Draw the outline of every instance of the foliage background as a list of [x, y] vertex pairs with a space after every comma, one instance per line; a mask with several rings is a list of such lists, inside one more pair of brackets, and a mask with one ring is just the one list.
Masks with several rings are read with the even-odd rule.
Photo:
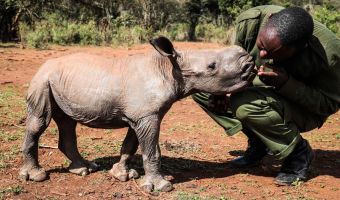
[[233, 22], [239, 13], [254, 6], [269, 4], [275, 4], [285, 6], [300, 6], [305, 8], [316, 18], [339, 36], [340, 34], [340, 24], [339, 1], [333, 0], [295, 0], [291, 1], [285, 0], [93, 0], [0, 0], [0, 38], [1, 42], [20, 41], [25, 46], [37, 48], [45, 48], [50, 44], [68, 45], [72, 44], [89, 45], [130, 45], [147, 41], [152, 36], [161, 34], [178, 41], [185, 40], [193, 41], [198, 40], [229, 43]]

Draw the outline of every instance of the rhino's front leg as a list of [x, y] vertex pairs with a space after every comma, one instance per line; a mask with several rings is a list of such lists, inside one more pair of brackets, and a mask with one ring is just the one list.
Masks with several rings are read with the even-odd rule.
[[136, 152], [139, 144], [138, 139], [134, 130], [130, 127], [128, 130], [127, 134], [123, 142], [120, 154], [121, 154], [121, 157], [119, 162], [114, 164], [112, 168], [109, 172], [110, 174], [121, 181], [126, 181], [132, 178], [138, 178], [139, 175], [138, 175], [137, 171], [133, 169], [129, 169], [128, 165], [131, 158]]
[[160, 118], [156, 115], [146, 117], [140, 120], [137, 124], [135, 128], [138, 140], [140, 144], [142, 153], [144, 170], [145, 170], [145, 175], [141, 181], [141, 188], [149, 193], [153, 190], [157, 190], [165, 192], [169, 191], [173, 189], [172, 184], [168, 181], [164, 179], [160, 172], [161, 161], [160, 160], [161, 154], [160, 149], [158, 144], [159, 140], [160, 122]]

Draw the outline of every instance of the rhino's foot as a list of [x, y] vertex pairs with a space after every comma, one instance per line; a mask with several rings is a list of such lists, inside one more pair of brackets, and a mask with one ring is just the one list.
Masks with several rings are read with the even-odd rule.
[[39, 167], [24, 167], [26, 166], [22, 167], [19, 173], [19, 178], [28, 181], [26, 180], [30, 180], [38, 182], [46, 180], [48, 177], [47, 173], [46, 172], [43, 168]]
[[164, 179], [161, 175], [154, 175], [148, 176], [146, 175], [141, 181], [140, 185], [141, 189], [145, 191], [146, 192], [159, 191], [164, 192], [168, 192], [172, 190], [173, 188], [172, 184], [168, 181]]
[[87, 161], [85, 160], [82, 164], [74, 163], [72, 162], [69, 167], [69, 171], [72, 173], [82, 176], [85, 176], [89, 174], [90, 173], [97, 171], [99, 169], [99, 165], [94, 162]]
[[111, 175], [119, 180], [124, 182], [129, 180], [130, 179], [134, 178], [138, 178], [139, 176], [138, 172], [136, 170], [132, 169], [128, 169], [126, 166], [119, 163], [115, 163], [109, 172], [110, 174]]

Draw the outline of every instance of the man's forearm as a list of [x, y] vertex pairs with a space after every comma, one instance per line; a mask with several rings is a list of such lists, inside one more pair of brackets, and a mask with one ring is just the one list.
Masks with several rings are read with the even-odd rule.
[[303, 83], [296, 80], [291, 76], [288, 81], [282, 86], [280, 90], [278, 90], [280, 94], [286, 97], [292, 101], [296, 103], [307, 110], [313, 113], [324, 116], [328, 116], [338, 111], [339, 109], [339, 104], [328, 97], [321, 92], [317, 89], [308, 86]]

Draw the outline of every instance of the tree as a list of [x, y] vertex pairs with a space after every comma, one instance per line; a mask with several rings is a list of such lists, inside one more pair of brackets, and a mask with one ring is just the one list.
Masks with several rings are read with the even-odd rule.
[[186, 18], [189, 24], [188, 37], [189, 40], [192, 41], [196, 39], [195, 34], [195, 29], [198, 24], [201, 13], [202, 4], [201, 0], [189, 0], [185, 2], [184, 7]]

